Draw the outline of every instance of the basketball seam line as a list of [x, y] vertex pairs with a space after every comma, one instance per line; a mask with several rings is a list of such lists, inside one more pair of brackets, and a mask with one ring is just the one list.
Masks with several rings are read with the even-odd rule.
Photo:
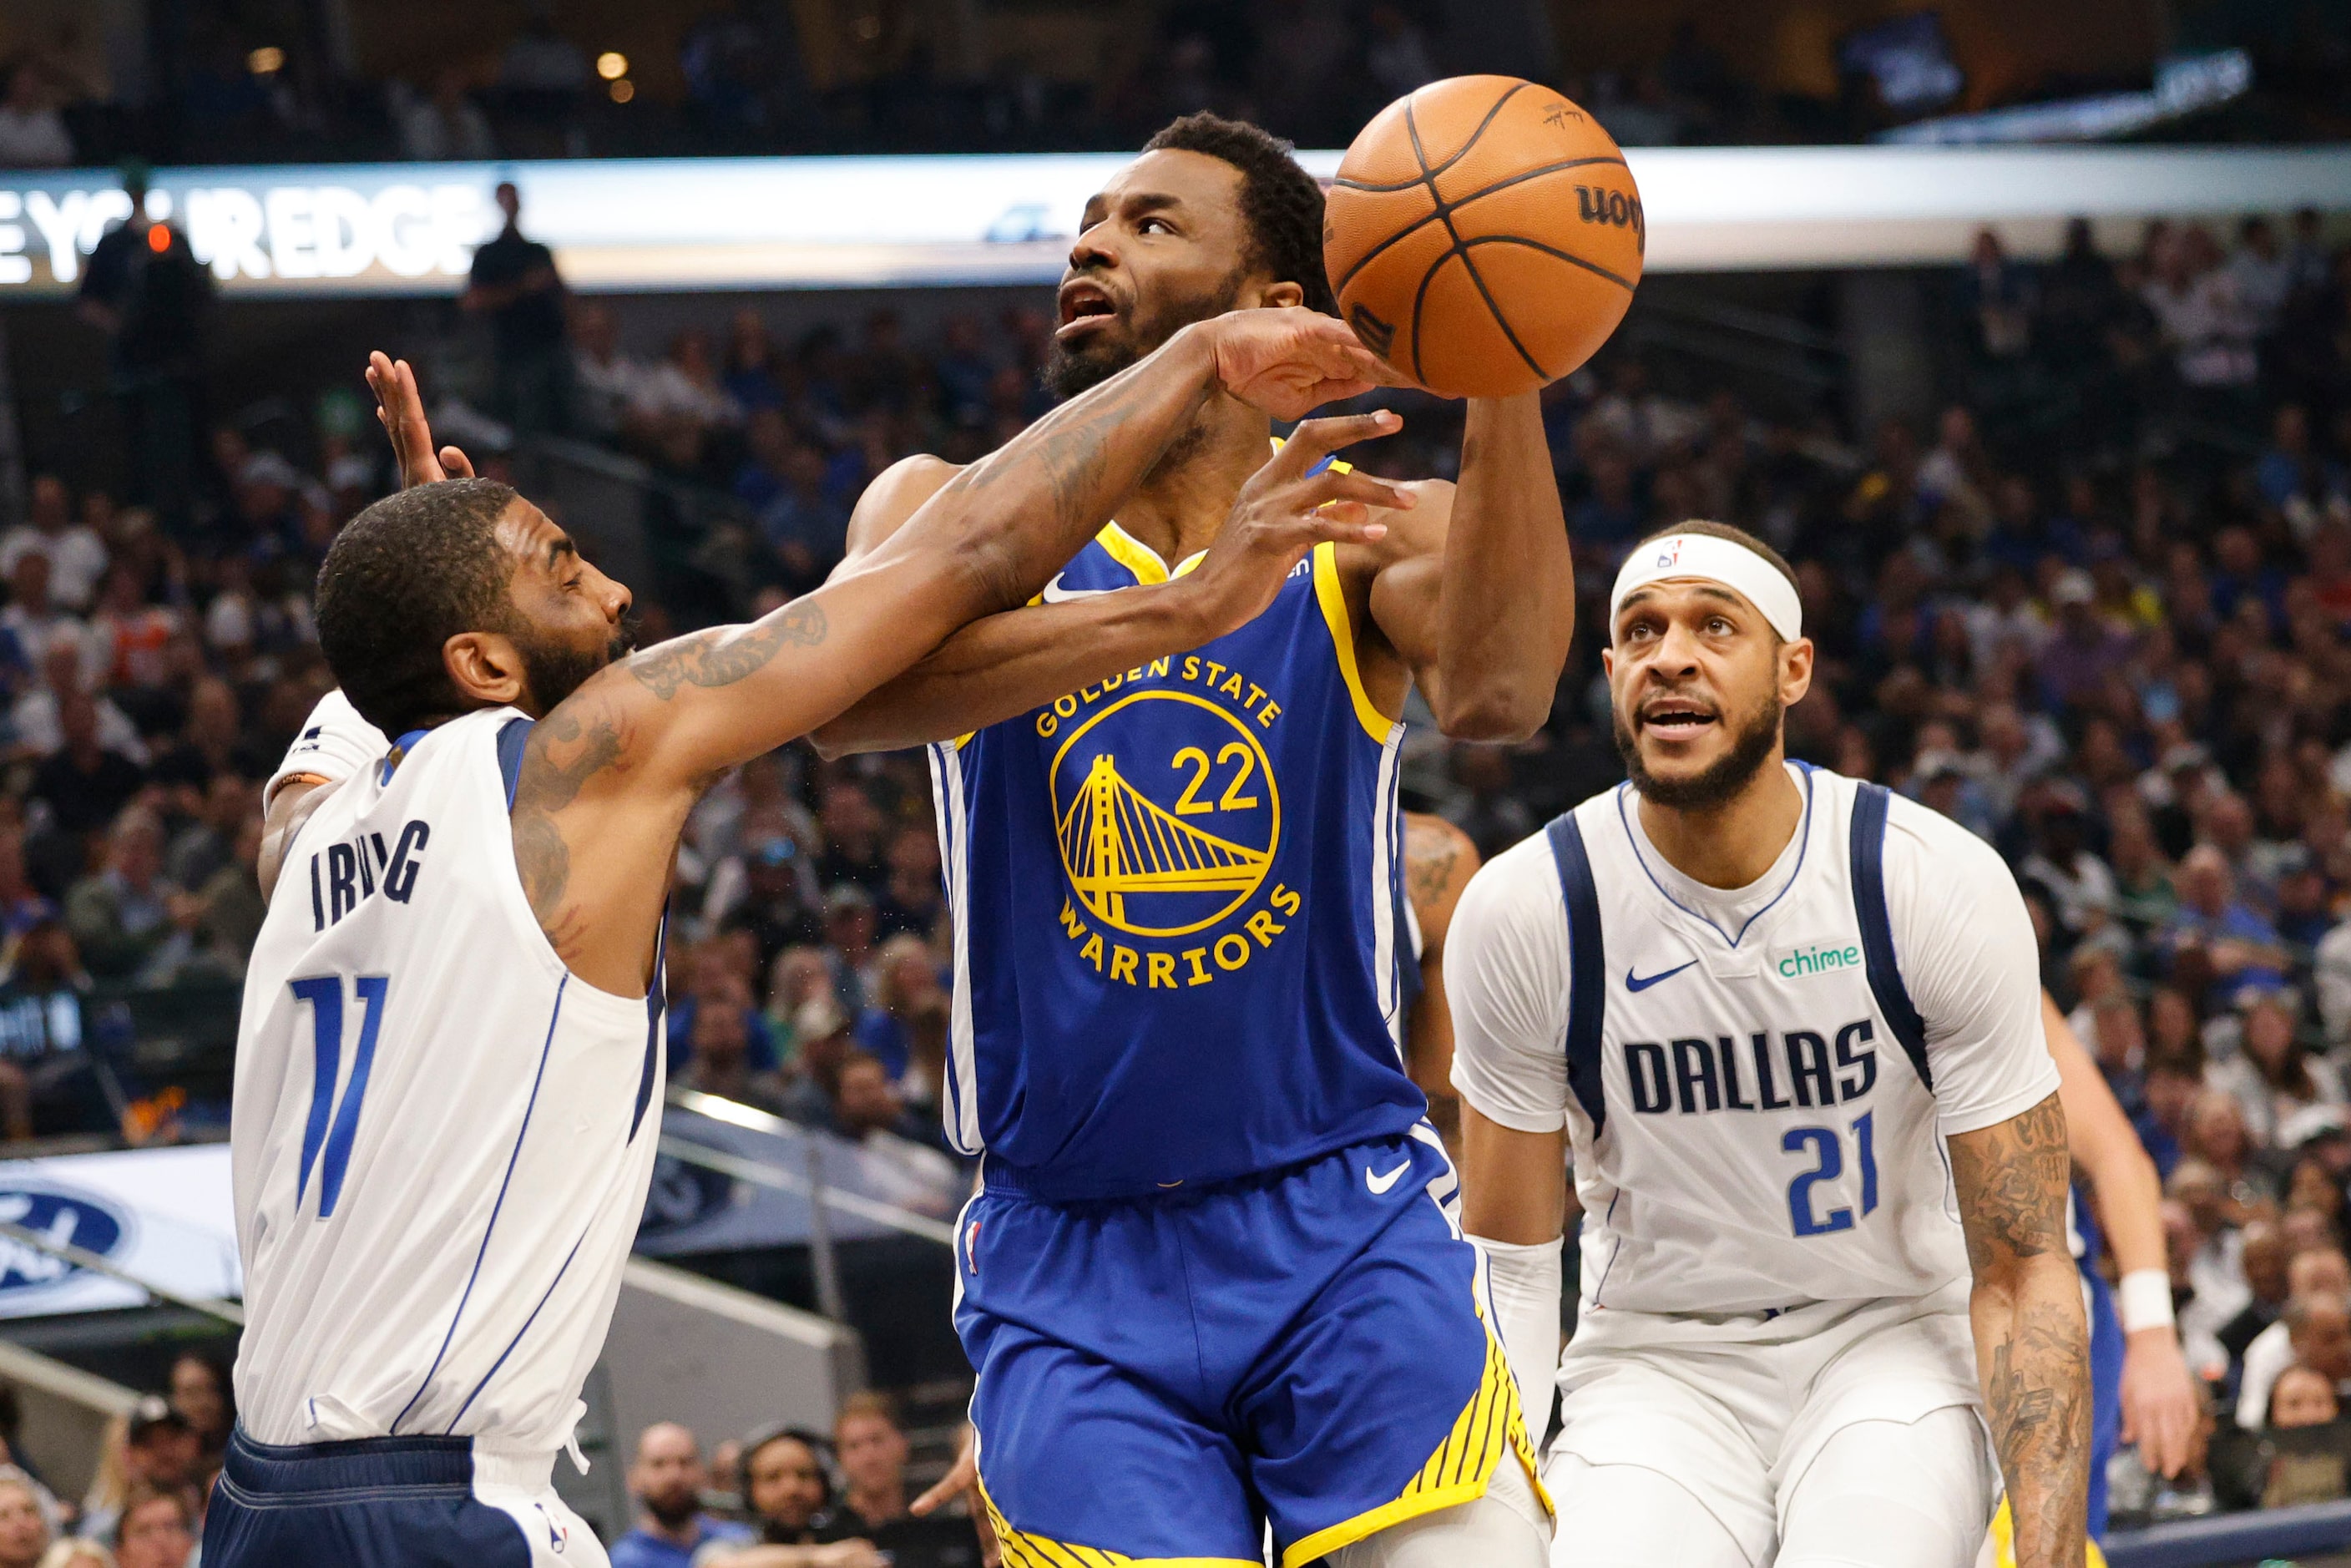
[[1525, 236], [1508, 235], [1489, 235], [1464, 241], [1461, 246], [1464, 252], [1478, 246], [1499, 244], [1524, 246], [1583, 268], [1632, 292], [1635, 286], [1622, 277], [1583, 258]]
[[[1484, 187], [1459, 199], [1454, 205], [1464, 204], [1505, 185], [1525, 178], [1574, 167], [1594, 164], [1610, 164], [1630, 167], [1624, 157], [1595, 156], [1564, 160], [1515, 175], [1493, 186]], [[1421, 186], [1426, 181], [1417, 178], [1396, 183], [1374, 183], [1333, 176], [1332, 187], [1369, 193], [1396, 193]], [[1439, 176], [1449, 172], [1456, 158], [1444, 166], [1431, 171], [1431, 175]]]
[[[1408, 128], [1412, 135], [1416, 163], [1425, 176], [1445, 173], [1464, 158], [1500, 110], [1517, 93], [1531, 84], [1520, 82], [1496, 99], [1484, 117], [1456, 152], [1435, 169], [1429, 167], [1419, 146], [1416, 131], [1412, 124], [1413, 118], [1409, 95], [1405, 101]], [[1416, 177], [1395, 184], [1376, 185], [1339, 180], [1334, 183], [1370, 192], [1394, 192], [1406, 190], [1423, 182]]]
[[[1438, 199], [1435, 210], [1378, 243], [1357, 260], [1333, 286], [1334, 294], [1342, 291], [1368, 263], [1427, 225], [1477, 201], [1527, 181], [1581, 167], [1604, 164], [1629, 167], [1620, 157], [1565, 160], [1516, 174], [1478, 189], [1453, 202]], [[1415, 181], [1408, 185], [1373, 187], [1339, 180], [1339, 187], [1378, 193], [1395, 193], [1416, 185], [1426, 185], [1434, 192], [1433, 183]]]
[[[1424, 172], [1425, 183], [1453, 243], [1447, 254], [1425, 273], [1416, 299], [1412, 340], [1415, 379], [1419, 380], [1424, 375], [1420, 345], [1426, 296], [1435, 277], [1447, 260], [1458, 257], [1507, 340], [1539, 379], [1548, 376], [1543, 366], [1528, 352], [1500, 309], [1470, 257], [1436, 183], [1436, 174], [1428, 169], [1418, 134], [1410, 99], [1405, 101], [1407, 129], [1416, 160]], [[1483, 124], [1457, 156], [1465, 155], [1483, 129]]]

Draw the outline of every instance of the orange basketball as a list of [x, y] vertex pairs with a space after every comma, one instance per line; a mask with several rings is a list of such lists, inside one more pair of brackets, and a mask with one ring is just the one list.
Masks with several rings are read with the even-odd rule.
[[1529, 391], [1576, 370], [1604, 342], [1624, 317], [1642, 271], [1646, 234], [1638, 191], [1618, 147], [1597, 121], [1561, 94], [1520, 78], [1471, 75], [1437, 81], [1386, 107], [1355, 139], [1328, 194], [1324, 235], [1326, 267], [1343, 315], [1368, 346], [1419, 383], [1447, 397], [1501, 397]]

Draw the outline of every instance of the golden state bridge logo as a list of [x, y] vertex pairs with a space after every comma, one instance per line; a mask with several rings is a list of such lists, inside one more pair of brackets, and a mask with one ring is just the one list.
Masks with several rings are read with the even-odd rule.
[[1265, 880], [1280, 841], [1281, 803], [1268, 755], [1246, 720], [1204, 696], [1182, 690], [1145, 689], [1115, 699], [1072, 728], [1054, 757], [1050, 773], [1060, 851], [1071, 887], [1082, 909], [1111, 927], [1140, 936], [1175, 937], [1203, 930], [1240, 910]]

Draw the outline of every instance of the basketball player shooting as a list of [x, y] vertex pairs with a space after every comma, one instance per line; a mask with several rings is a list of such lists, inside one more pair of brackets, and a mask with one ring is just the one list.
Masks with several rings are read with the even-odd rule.
[[[476, 479], [454, 450], [435, 457], [409, 369], [376, 356], [370, 372], [410, 487], [365, 509], [337, 536], [319, 573], [317, 628], [342, 695], [288, 765], [348, 772], [333, 782], [279, 782], [270, 801], [269, 908], [248, 968], [234, 1091], [235, 1194], [249, 1312], [235, 1374], [240, 1420], [206, 1523], [204, 1560], [214, 1568], [494, 1568], [604, 1563], [602, 1549], [549, 1485], [583, 1408], [578, 1395], [606, 1333], [653, 1165], [664, 1070], [659, 937], [677, 837], [696, 797], [726, 770], [820, 724], [974, 619], [1025, 601], [1087, 540], [1211, 403], [1229, 401], [1290, 418], [1385, 375], [1343, 325], [1301, 310], [1257, 310], [1199, 322], [966, 471], [852, 570], [756, 623], [703, 631], [631, 655], [628, 591], [588, 563], [559, 526], [506, 486]], [[1237, 618], [1313, 547], [1379, 538], [1365, 506], [1386, 487], [1333, 474], [1290, 486], [1220, 577], [1227, 598], [1199, 612]], [[1305, 425], [1309, 447], [1368, 435], [1377, 420]]]
[[[1400, 1057], [1398, 716], [1416, 684], [1446, 733], [1488, 740], [1523, 737], [1548, 716], [1573, 628], [1573, 565], [1535, 393], [1469, 402], [1459, 480], [1353, 491], [1381, 507], [1384, 538], [1322, 544], [1238, 625], [1200, 614], [1270, 512], [1288, 510], [1332, 444], [1307, 429], [1270, 457], [1266, 413], [1233, 398], [1208, 399], [1092, 542], [1071, 551], [1036, 604], [974, 622], [817, 734], [834, 752], [930, 744], [956, 940], [946, 1131], [966, 1154], [985, 1154], [983, 1187], [959, 1225], [957, 1330], [976, 1368], [977, 1470], [1009, 1563], [1169, 1561], [1236, 1568], [1259, 1563], [1269, 1525], [1284, 1568], [1326, 1559], [1345, 1568], [1529, 1568], [1544, 1561], [1550, 1529], [1510, 1375], [1478, 1307], [1477, 1262], [1447, 1207], [1458, 1184]], [[1221, 311], [1335, 307], [1322, 260], [1322, 193], [1281, 144], [1254, 127], [1198, 115], [1175, 122], [1089, 204], [1064, 276], [1049, 380], [1074, 397]], [[851, 573], [964, 481], [950, 464], [914, 457], [876, 480], [852, 523]]]
[[[1510, 1362], [1542, 1409], [1555, 1372], [1562, 1422], [1542, 1472], [1567, 1521], [1556, 1561], [1580, 1568], [1964, 1568], [1977, 1560], [2000, 1490], [1983, 1440], [1987, 1425], [2013, 1513], [2021, 1568], [2076, 1568], [2083, 1563], [2091, 1407], [2082, 1289], [2067, 1242], [2068, 1144], [2056, 1068], [2043, 1042], [2034, 939], [2020, 894], [1997, 853], [1956, 824], [1882, 788], [1784, 760], [1782, 713], [1808, 689], [1813, 663], [1792, 573], [1767, 545], [1722, 524], [1693, 523], [1635, 546], [1613, 587], [1605, 667], [1627, 783], [1583, 803], [1480, 871], [1457, 910], [1447, 955], [1464, 1126], [1465, 1225], [1488, 1252]], [[1583, 1210], [1581, 1316], [1559, 1354], [1560, 1243], [1570, 1146]]]

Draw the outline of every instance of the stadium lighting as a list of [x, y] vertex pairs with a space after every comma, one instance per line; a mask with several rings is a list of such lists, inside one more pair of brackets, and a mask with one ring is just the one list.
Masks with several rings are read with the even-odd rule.
[[274, 75], [284, 68], [286, 57], [283, 48], [273, 46], [266, 46], [253, 49], [246, 57], [249, 73], [257, 76]]
[[611, 100], [617, 104], [625, 104], [631, 101], [636, 94], [633, 83], [624, 77], [611, 82], [609, 91]]
[[608, 81], [617, 81], [626, 77], [629, 69], [629, 62], [625, 55], [617, 51], [606, 51], [599, 56], [596, 62], [596, 68], [600, 77]]

